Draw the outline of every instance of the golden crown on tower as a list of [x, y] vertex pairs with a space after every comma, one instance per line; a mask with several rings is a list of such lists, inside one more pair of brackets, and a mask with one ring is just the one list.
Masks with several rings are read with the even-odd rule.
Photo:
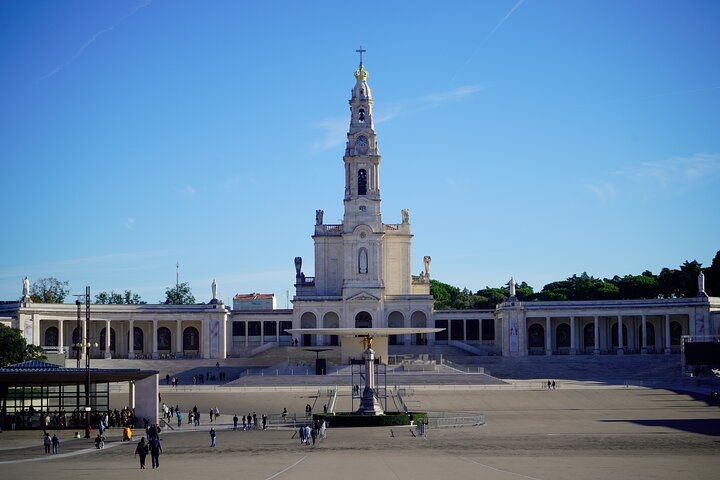
[[366, 80], [368, 76], [368, 72], [365, 70], [363, 65], [361, 64], [359, 68], [354, 74], [355, 78], [360, 81], [364, 81]]

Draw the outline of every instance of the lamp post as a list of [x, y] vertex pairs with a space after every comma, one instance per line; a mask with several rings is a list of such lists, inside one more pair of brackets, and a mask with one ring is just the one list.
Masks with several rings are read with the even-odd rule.
[[90, 408], [90, 355], [89, 348], [98, 348], [98, 343], [89, 341], [93, 339], [83, 339], [83, 341], [78, 343], [75, 345], [79, 352], [85, 349], [85, 406]]

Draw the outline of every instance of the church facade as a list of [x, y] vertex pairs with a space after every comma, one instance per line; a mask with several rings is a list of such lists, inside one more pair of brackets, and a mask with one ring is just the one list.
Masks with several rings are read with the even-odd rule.
[[[301, 257], [295, 258], [296, 274], [292, 321], [295, 328], [433, 327], [433, 299], [429, 291], [430, 256], [423, 258], [424, 269], [420, 275], [412, 275], [412, 236], [408, 210], [402, 210], [400, 223], [384, 223], [381, 210], [380, 173], [381, 158], [373, 118], [373, 103], [372, 92], [367, 82], [368, 73], [361, 62], [355, 74], [356, 81], [351, 93], [349, 126], [344, 157], [344, 211], [342, 224], [326, 224], [323, 220], [323, 210], [317, 210], [313, 236], [314, 246], [314, 277], [304, 276]], [[308, 335], [300, 339], [303, 346], [318, 343], [337, 345], [337, 337], [315, 339]], [[429, 340], [419, 336], [406, 339], [392, 339], [399, 342], [424, 343]]]
[[337, 335], [292, 337], [286, 330], [305, 328], [359, 328], [438, 327], [445, 330], [426, 336], [421, 334], [389, 337], [390, 353], [393, 345], [415, 345], [420, 352], [424, 345], [450, 344], [480, 355], [521, 356], [567, 354], [666, 354], [679, 352], [682, 335], [705, 336], [720, 335], [720, 299], [706, 296], [701, 278], [696, 298], [567, 302], [523, 302], [514, 297], [512, 281], [509, 299], [492, 310], [434, 310], [430, 287], [430, 256], [423, 257], [421, 274], [412, 275], [412, 238], [409, 210], [401, 210], [399, 223], [384, 223], [381, 210], [380, 175], [381, 156], [373, 120], [373, 96], [367, 81], [368, 73], [360, 61], [350, 99], [350, 118], [344, 157], [344, 211], [342, 224], [326, 224], [322, 210], [317, 210], [313, 232], [314, 254], [312, 275], [305, 275], [301, 257], [295, 258], [295, 292], [292, 309], [273, 309], [274, 297], [254, 294], [237, 296], [234, 310], [217, 301], [217, 286], [213, 280], [212, 298], [207, 305], [91, 305], [88, 313], [84, 306], [30, 303], [26, 278], [21, 301], [0, 302], [0, 323], [23, 331], [27, 342], [73, 356], [78, 356], [77, 344], [84, 343], [78, 354], [109, 358], [218, 358], [253, 354], [264, 349], [293, 344], [306, 346], [339, 345]]

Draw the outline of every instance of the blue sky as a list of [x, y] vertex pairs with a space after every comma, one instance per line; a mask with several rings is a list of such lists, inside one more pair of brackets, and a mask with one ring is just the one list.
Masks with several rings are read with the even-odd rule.
[[472, 290], [505, 284], [511, 275], [536, 287], [585, 271], [599, 277], [659, 270], [694, 258], [707, 266], [720, 247], [720, 20], [720, 1], [558, 1], [336, 2], [112, 0], [104, 1], [4, 1], [0, 2], [0, 151], [1, 173], [0, 300], [18, 299], [24, 278], [56, 277], [70, 282], [71, 292], [132, 289], [150, 303], [163, 299], [165, 288], [174, 284], [176, 262], [198, 301], [209, 301], [211, 280], [217, 279], [221, 299], [227, 302], [234, 293], [275, 292], [281, 308], [294, 280], [293, 257], [303, 256], [305, 274], [312, 275], [314, 211], [324, 209], [326, 223], [339, 223], [342, 216], [344, 142], [358, 46], [362, 44], [374, 98], [380, 149], [384, 222], [399, 223], [401, 209], [408, 208], [414, 235], [413, 270], [421, 271], [423, 255], [432, 255], [431, 277]]

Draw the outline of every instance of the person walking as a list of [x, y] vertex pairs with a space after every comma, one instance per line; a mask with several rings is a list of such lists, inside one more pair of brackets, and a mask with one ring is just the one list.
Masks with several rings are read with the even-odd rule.
[[214, 429], [214, 428], [211, 427], [210, 432], [211, 445], [210, 446], [214, 448], [216, 445], [216, 433]]
[[51, 450], [51, 444], [52, 442], [50, 437], [48, 433], [46, 431], [43, 438], [43, 442], [45, 454], [50, 454]]
[[238, 418], [236, 414], [235, 414], [233, 418], [233, 430], [236, 431], [237, 429], [239, 419]]
[[150, 441], [149, 448], [150, 453], [151, 457], [152, 468], [159, 468], [159, 456], [162, 452], [162, 449], [159, 438], [156, 437]]
[[210, 422], [212, 423], [214, 419], [214, 409], [211, 408], [209, 412]]
[[135, 456], [139, 455], [140, 459], [140, 469], [145, 469], [145, 465], [146, 457], [148, 453], [148, 446], [145, 440], [145, 437], [142, 437], [136, 448], [135, 452]]
[[60, 439], [56, 434], [53, 434], [52, 438], [51, 439], [52, 450], [52, 454], [58, 454]]
[[182, 425], [182, 414], [178, 409], [177, 414], [177, 426], [179, 429]]
[[287, 412], [287, 408], [284, 408], [281, 417], [282, 415], [282, 420], [284, 424], [287, 420], [287, 416], [288, 414]]

